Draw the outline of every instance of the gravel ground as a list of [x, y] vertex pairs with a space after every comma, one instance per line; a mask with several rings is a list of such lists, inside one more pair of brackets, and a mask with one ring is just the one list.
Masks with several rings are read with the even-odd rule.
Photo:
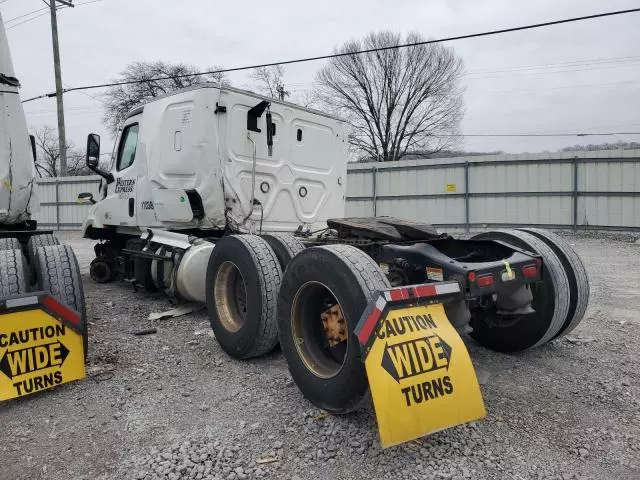
[[[345, 416], [330, 416], [308, 404], [293, 383], [279, 350], [262, 359], [240, 362], [225, 356], [212, 336], [205, 311], [167, 320], [148, 321], [149, 313], [170, 309], [170, 302], [157, 294], [135, 293], [124, 283], [99, 286], [88, 278], [88, 265], [93, 255], [90, 242], [65, 233], [63, 239], [73, 246], [82, 265], [90, 326], [88, 379], [52, 391], [0, 405], [0, 479], [248, 479], [259, 478], [310, 479], [403, 478], [578, 479], [640, 479], [640, 294], [640, 247], [627, 237], [567, 236], [585, 262], [592, 282], [591, 304], [584, 321], [569, 337], [519, 355], [494, 354], [465, 339], [478, 373], [488, 413], [488, 418], [385, 450], [379, 447], [374, 416], [370, 409]], [[131, 332], [156, 326], [158, 334], [136, 337]]]

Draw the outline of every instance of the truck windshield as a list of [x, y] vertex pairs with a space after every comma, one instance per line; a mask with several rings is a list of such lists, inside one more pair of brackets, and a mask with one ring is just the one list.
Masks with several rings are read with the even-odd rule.
[[127, 168], [133, 164], [135, 157], [138, 140], [139, 124], [133, 124], [126, 127], [123, 131], [118, 152], [117, 169], [119, 171]]

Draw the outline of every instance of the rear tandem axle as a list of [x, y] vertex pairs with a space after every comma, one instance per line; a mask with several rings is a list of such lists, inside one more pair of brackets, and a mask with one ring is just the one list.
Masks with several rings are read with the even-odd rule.
[[[148, 289], [158, 288], [178, 298], [195, 299], [193, 284], [204, 284], [201, 301], [205, 301], [214, 334], [222, 349], [230, 355], [241, 359], [264, 355], [280, 344], [295, 382], [307, 398], [316, 405], [336, 414], [354, 409], [364, 401], [369, 388], [361, 357], [361, 348], [353, 330], [371, 301], [382, 291], [415, 291], [445, 282], [456, 284], [458, 293], [440, 301], [450, 323], [487, 348], [503, 352], [515, 352], [538, 346], [572, 330], [582, 319], [589, 298], [589, 286], [584, 267], [573, 250], [558, 236], [540, 229], [505, 230], [480, 234], [467, 241], [440, 234], [427, 225], [383, 217], [329, 220], [327, 230], [315, 235], [270, 233], [259, 235], [217, 235], [207, 241], [175, 233], [151, 230], [138, 239], [115, 238], [96, 246], [97, 263], [110, 265], [110, 275], [95, 280], [106, 281], [118, 276]], [[432, 327], [432, 318], [404, 316], [382, 323], [376, 330], [377, 338], [384, 340]], [[442, 383], [402, 387], [407, 403], [421, 403], [449, 390], [443, 378]], [[207, 247], [206, 278], [195, 281], [181, 264]], [[417, 349], [414, 353], [411, 358], [421, 358]], [[430, 361], [424, 350], [425, 363]]]

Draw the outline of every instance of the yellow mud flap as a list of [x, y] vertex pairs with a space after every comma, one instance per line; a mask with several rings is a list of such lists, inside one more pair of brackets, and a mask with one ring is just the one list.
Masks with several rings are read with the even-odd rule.
[[58, 386], [85, 377], [84, 349], [80, 317], [78, 313], [61, 304], [53, 297], [44, 293], [33, 293], [0, 300], [0, 401], [21, 397]]
[[463, 341], [448, 320], [443, 305], [447, 301], [460, 301], [461, 294], [458, 282], [443, 282], [438, 283], [395, 288], [382, 292], [369, 306], [362, 316], [355, 330], [361, 346], [378, 425], [381, 443], [384, 448], [399, 444], [440, 430], [484, 417], [486, 412], [474, 369]]

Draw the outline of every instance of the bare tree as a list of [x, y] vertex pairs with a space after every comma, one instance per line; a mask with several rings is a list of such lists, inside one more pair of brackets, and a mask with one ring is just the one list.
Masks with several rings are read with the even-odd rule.
[[285, 90], [284, 81], [284, 67], [277, 65], [276, 66], [264, 67], [260, 67], [253, 70], [250, 76], [258, 90], [265, 95], [283, 100], [290, 96], [290, 92]]
[[318, 97], [315, 91], [306, 89], [300, 91], [294, 95], [291, 101], [306, 108], [316, 108], [319, 102]]
[[[37, 152], [36, 157], [36, 168], [37, 174], [41, 177], [56, 177], [60, 176], [60, 159], [59, 144], [57, 130], [47, 125], [33, 130], [36, 141]], [[68, 175], [72, 176], [83, 175], [88, 175], [92, 172], [85, 166], [83, 153], [76, 148], [69, 141], [67, 144], [67, 163]]]
[[[129, 65], [125, 69], [114, 82], [138, 82], [129, 84], [110, 87], [103, 95], [104, 99], [105, 113], [103, 117], [103, 122], [115, 136], [126, 115], [131, 109], [145, 101], [179, 89], [206, 82], [212, 82], [225, 85], [230, 84], [223, 73], [218, 73], [194, 76], [190, 75], [199, 72], [196, 67], [184, 64], [170, 64], [160, 61], [155, 62], [135, 62]], [[214, 67], [207, 69], [211, 71], [220, 70], [222, 67]]]
[[[318, 99], [325, 108], [349, 121], [353, 127], [350, 143], [358, 157], [384, 161], [399, 160], [409, 153], [419, 151], [431, 154], [453, 146], [460, 140], [457, 136], [460, 122], [464, 111], [462, 93], [459, 82], [463, 69], [462, 61], [452, 49], [439, 44], [431, 44], [402, 48], [395, 48], [356, 55], [343, 56], [334, 58], [317, 73]], [[416, 33], [409, 34], [403, 41], [400, 35], [384, 31], [377, 33], [371, 33], [361, 41], [348, 42], [338, 49], [339, 54], [424, 41], [423, 37]]]

